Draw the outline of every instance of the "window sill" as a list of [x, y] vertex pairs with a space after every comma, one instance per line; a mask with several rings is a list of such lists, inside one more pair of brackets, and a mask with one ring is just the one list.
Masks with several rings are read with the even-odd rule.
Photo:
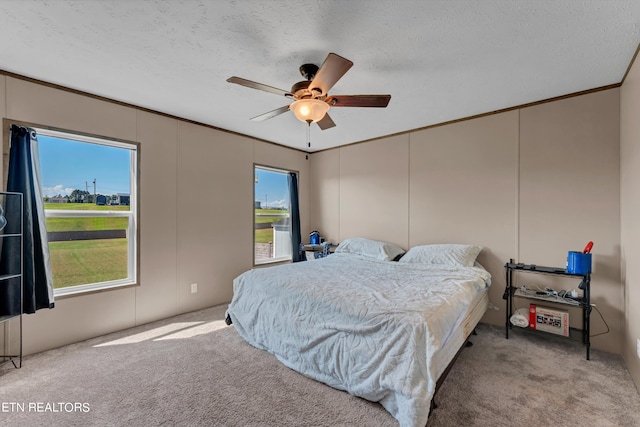
[[261, 267], [265, 267], [283, 264], [287, 264], [292, 262], [292, 260], [289, 256], [285, 258], [276, 258], [268, 259], [264, 260], [254, 261], [254, 267], [260, 268]]
[[101, 284], [101, 286], [88, 286], [84, 285], [72, 286], [65, 288], [60, 288], [54, 289], [54, 299], [63, 299], [80, 296], [109, 291], [127, 288], [137, 286], [140, 284], [136, 283], [127, 282], [123, 283]]

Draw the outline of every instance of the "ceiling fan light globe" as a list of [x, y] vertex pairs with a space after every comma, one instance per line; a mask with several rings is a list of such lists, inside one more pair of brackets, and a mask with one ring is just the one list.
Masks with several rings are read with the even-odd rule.
[[314, 123], [320, 121], [325, 115], [329, 109], [329, 105], [323, 101], [315, 99], [301, 99], [292, 103], [289, 108], [299, 120], [308, 123]]

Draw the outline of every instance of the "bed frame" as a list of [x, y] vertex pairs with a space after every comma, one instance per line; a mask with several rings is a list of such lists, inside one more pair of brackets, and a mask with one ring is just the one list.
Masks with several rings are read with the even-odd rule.
[[467, 337], [465, 341], [459, 349], [454, 357], [451, 361], [447, 366], [440, 377], [438, 378], [434, 392], [434, 394], [431, 400], [430, 407], [431, 410], [429, 414], [430, 416], [432, 411], [438, 407], [438, 406], [435, 400], [438, 392], [440, 388], [444, 382], [448, 374], [452, 368], [463, 349], [467, 347], [471, 347], [473, 344], [469, 339], [471, 335], [477, 335], [475, 327], [471, 334]]

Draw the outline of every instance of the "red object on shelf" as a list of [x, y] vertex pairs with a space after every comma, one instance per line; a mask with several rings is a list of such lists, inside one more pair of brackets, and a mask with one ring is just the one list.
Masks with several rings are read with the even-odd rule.
[[534, 304], [530, 304], [529, 315], [529, 327], [533, 329], [536, 329], [536, 305]]
[[593, 246], [593, 242], [591, 241], [589, 241], [583, 250], [582, 254], [586, 254], [590, 253]]

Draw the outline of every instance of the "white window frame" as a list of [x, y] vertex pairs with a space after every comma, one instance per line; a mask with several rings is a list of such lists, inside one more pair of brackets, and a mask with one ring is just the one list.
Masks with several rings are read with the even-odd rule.
[[138, 285], [139, 281], [138, 230], [138, 176], [139, 154], [140, 147], [138, 143], [129, 142], [78, 133], [71, 131], [61, 130], [30, 125], [39, 135], [81, 142], [126, 149], [130, 151], [130, 198], [129, 211], [121, 211], [99, 210], [92, 211], [82, 210], [45, 210], [45, 217], [71, 218], [76, 217], [128, 217], [127, 237], [128, 247], [128, 259], [127, 278], [109, 281], [70, 286], [62, 288], [54, 288], [54, 296], [57, 297], [105, 290], [115, 288]]
[[[256, 198], [255, 189], [255, 184], [254, 182], [253, 191], [253, 198], [252, 205], [254, 205], [253, 216], [253, 222], [254, 232], [253, 236], [254, 256], [254, 266], [263, 266], [269, 264], [278, 263], [291, 262], [293, 258], [293, 252], [294, 248], [292, 248], [292, 252], [289, 256], [256, 260], [255, 257], [255, 216], [255, 202]], [[298, 172], [296, 171], [258, 164], [253, 164], [253, 173], [255, 177], [256, 170], [259, 169], [271, 172], [286, 174], [290, 173], [294, 173], [298, 174]], [[291, 210], [290, 201], [289, 208], [289, 219], [291, 214]]]

